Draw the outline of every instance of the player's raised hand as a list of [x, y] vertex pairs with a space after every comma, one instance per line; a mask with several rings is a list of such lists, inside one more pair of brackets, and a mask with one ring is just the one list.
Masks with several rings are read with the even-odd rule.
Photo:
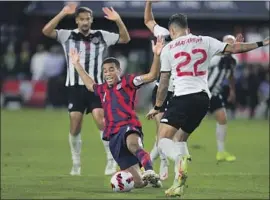
[[152, 49], [153, 53], [159, 56], [160, 56], [162, 50], [164, 46], [164, 37], [160, 36], [158, 36], [157, 39], [157, 41], [155, 45], [153, 40], [152, 42], [151, 40], [152, 44]]
[[146, 117], [148, 120], [153, 119], [155, 118], [153, 117], [159, 113], [159, 110], [155, 110], [154, 108], [152, 109], [151, 109], [147, 115], [146, 116]]
[[102, 9], [105, 14], [105, 15], [104, 17], [109, 20], [114, 21], [120, 20], [121, 18], [119, 14], [111, 7], [109, 7], [111, 8], [106, 7], [102, 8]]
[[236, 35], [236, 39], [235, 43], [240, 43], [244, 42], [244, 38], [242, 34], [241, 33]]
[[80, 59], [79, 52], [78, 54], [77, 49], [73, 48], [72, 48], [69, 53], [69, 55], [73, 64], [75, 65], [75, 64], [79, 63]]
[[264, 47], [265, 46], [269, 45], [269, 40], [270, 38], [268, 37], [264, 39], [263, 42]]
[[73, 2], [71, 2], [67, 4], [62, 10], [62, 12], [66, 14], [67, 15], [71, 15], [75, 13], [77, 7], [77, 3]]

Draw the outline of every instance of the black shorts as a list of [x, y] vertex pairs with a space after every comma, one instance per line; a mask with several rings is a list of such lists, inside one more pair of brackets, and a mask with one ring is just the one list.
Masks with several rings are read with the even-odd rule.
[[75, 111], [88, 114], [90, 111], [91, 113], [93, 109], [98, 108], [102, 108], [102, 105], [99, 97], [94, 94], [94, 92], [90, 92], [85, 86], [79, 85], [75, 85], [77, 86], [69, 86], [68, 89], [68, 108], [69, 112], [73, 112]]
[[[172, 97], [173, 96], [173, 92], [168, 91], [167, 96], [160, 110], [160, 112], [165, 112], [166, 109], [169, 103], [169, 101]], [[156, 99], [156, 95], [158, 87], [157, 84], [153, 90], [152, 95], [152, 105], [155, 106]]]
[[221, 108], [224, 108], [225, 107], [225, 103], [224, 103], [222, 94], [216, 94], [218, 95], [213, 95], [210, 100], [210, 103], [209, 112], [212, 113]]
[[171, 99], [166, 111], [165, 112], [160, 122], [163, 123], [167, 124], [172, 126], [178, 130], [180, 128], [187, 133], [191, 134], [200, 124], [202, 120], [205, 116], [207, 113], [209, 106], [209, 98], [206, 92], [200, 92], [198, 93], [191, 94], [180, 96], [175, 96]]

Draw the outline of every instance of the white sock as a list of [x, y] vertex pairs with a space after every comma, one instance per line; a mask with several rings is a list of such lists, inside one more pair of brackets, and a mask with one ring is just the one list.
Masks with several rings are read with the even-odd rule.
[[70, 134], [69, 135], [69, 142], [71, 150], [73, 164], [78, 165], [80, 165], [80, 158], [82, 142], [81, 138], [81, 134], [80, 133], [74, 136]]
[[224, 145], [226, 133], [226, 128], [227, 128], [226, 124], [224, 125], [218, 124], [217, 122], [216, 127], [216, 132], [217, 146], [218, 152], [222, 152], [225, 151]]
[[103, 131], [100, 131], [101, 139], [103, 143], [107, 158], [107, 160], [112, 159], [113, 159], [112, 155], [110, 151], [109, 145], [109, 141], [106, 141], [102, 139], [103, 135]]
[[150, 153], [150, 158], [153, 163], [154, 161], [155, 159], [156, 161], [157, 156], [158, 158], [159, 153], [157, 145], [157, 142], [155, 141], [154, 145]]
[[187, 144], [187, 142], [175, 142], [176, 148], [178, 148], [183, 156], [190, 155], [189, 152]]
[[176, 149], [175, 142], [173, 140], [165, 138], [163, 138], [159, 140], [158, 145], [159, 151], [160, 151], [167, 157], [173, 160], [175, 160], [180, 154], [180, 152], [177, 152]]
[[179, 166], [180, 158], [181, 160], [182, 156], [189, 155], [188, 147], [187, 146], [187, 142], [175, 142], [175, 146], [176, 150], [177, 151], [179, 152], [179, 156], [176, 157], [175, 164], [175, 169], [174, 167], [175, 173], [175, 177], [174, 182], [177, 181], [177, 180], [179, 176]]

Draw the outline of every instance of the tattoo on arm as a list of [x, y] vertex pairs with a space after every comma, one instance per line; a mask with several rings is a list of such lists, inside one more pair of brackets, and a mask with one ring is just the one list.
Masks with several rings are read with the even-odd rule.
[[160, 77], [159, 86], [157, 91], [156, 102], [156, 106], [162, 106], [166, 98], [168, 90], [170, 75], [171, 75], [170, 72], [162, 72]]

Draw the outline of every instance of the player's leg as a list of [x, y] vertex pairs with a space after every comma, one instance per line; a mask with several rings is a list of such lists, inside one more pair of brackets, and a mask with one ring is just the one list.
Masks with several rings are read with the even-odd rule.
[[83, 115], [81, 112], [70, 112], [69, 117], [70, 115], [70, 127], [69, 142], [71, 150], [73, 165], [72, 169], [70, 173], [72, 175], [80, 175], [81, 167], [81, 162], [80, 158], [82, 142], [81, 139], [81, 129], [82, 125]]
[[161, 183], [159, 180], [159, 176], [154, 172], [152, 163], [149, 153], [144, 150], [141, 138], [142, 134], [140, 130], [136, 128], [130, 128], [134, 130], [128, 130], [128, 132], [126, 134], [126, 144], [127, 148], [131, 154], [135, 155], [134, 156], [139, 162], [145, 170], [143, 174], [143, 180], [146, 180], [155, 187], [161, 187]]
[[226, 110], [224, 106], [223, 100], [221, 95], [215, 95], [217, 96], [212, 96], [212, 97], [210, 101], [210, 112], [212, 112], [213, 113], [217, 123], [216, 124], [216, 132], [217, 148], [217, 152], [216, 157], [217, 161], [233, 161], [237, 158], [235, 156], [230, 154], [231, 153], [226, 152], [225, 147], [225, 139], [227, 132], [227, 119]]
[[[168, 177], [168, 168], [169, 162], [165, 155], [160, 151], [159, 152], [158, 143], [158, 136], [156, 136], [155, 142], [153, 147], [150, 153], [150, 157], [152, 162], [158, 157], [159, 154], [160, 158], [160, 171], [159, 169], [160, 179], [162, 180], [166, 180]], [[171, 97], [168, 92], [168, 94], [164, 104], [161, 109], [159, 114], [155, 115], [156, 128], [156, 132], [158, 135], [158, 130], [160, 122], [161, 119], [164, 113], [165, 109], [166, 108], [168, 99]], [[158, 88], [158, 87], [157, 84], [153, 90], [152, 97], [152, 101], [153, 107], [155, 104], [156, 97], [156, 93]]]
[[141, 188], [145, 187], [148, 183], [147, 181], [144, 181], [142, 175], [141, 170], [139, 164], [136, 164], [126, 169], [126, 171], [130, 172], [132, 174], [134, 182], [134, 187], [137, 188]]
[[73, 86], [68, 88], [68, 92], [69, 92], [68, 96], [68, 100], [69, 104], [68, 106], [70, 123], [69, 134], [69, 143], [71, 151], [73, 166], [70, 173], [72, 175], [80, 175], [81, 171], [81, 161], [80, 157], [81, 151], [82, 142], [81, 137], [81, 132], [83, 117], [84, 109], [82, 92], [82, 88]]
[[110, 150], [109, 145], [109, 141], [106, 141], [101, 138], [103, 138], [104, 122], [104, 110], [100, 108], [96, 108], [92, 110], [92, 114], [95, 122], [100, 131], [100, 134], [101, 140], [103, 144], [105, 151], [107, 159], [107, 163], [106, 165], [104, 174], [106, 175], [110, 175], [114, 174], [117, 170], [117, 164], [113, 158], [111, 153]]
[[[165, 191], [166, 195], [171, 196], [179, 196], [183, 195], [184, 189], [186, 184], [187, 176], [187, 171], [188, 161], [190, 161], [190, 158], [187, 146], [187, 140], [190, 134], [197, 128], [207, 112], [209, 103], [209, 99], [206, 93], [203, 92], [199, 93], [193, 94], [177, 97], [175, 97], [171, 100], [167, 111], [165, 111], [164, 115], [161, 121], [159, 132], [159, 146], [166, 155], [168, 157], [175, 161], [175, 179], [172, 187]], [[173, 139], [177, 131], [179, 135], [178, 138], [179, 142], [173, 141]], [[179, 132], [180, 127], [182, 131]]]

